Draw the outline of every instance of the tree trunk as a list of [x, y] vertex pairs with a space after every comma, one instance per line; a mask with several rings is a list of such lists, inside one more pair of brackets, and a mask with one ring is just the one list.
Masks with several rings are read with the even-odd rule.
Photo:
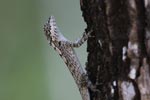
[[88, 55], [87, 67], [86, 68], [89, 78], [99, 91], [97, 92], [90, 91], [91, 100], [150, 100], [150, 0], [92, 0], [80, 0], [81, 9], [83, 14], [84, 19], [87, 24], [86, 32], [93, 30], [92, 35], [88, 40], [88, 45], [87, 49]]

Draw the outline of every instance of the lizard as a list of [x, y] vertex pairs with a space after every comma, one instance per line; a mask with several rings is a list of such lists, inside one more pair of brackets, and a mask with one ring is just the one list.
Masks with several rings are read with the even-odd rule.
[[92, 86], [92, 84], [90, 80], [89, 80], [87, 75], [85, 71], [82, 67], [78, 58], [74, 50], [74, 47], [79, 47], [87, 40], [90, 35], [91, 31], [87, 33], [85, 31], [81, 38], [74, 42], [72, 42], [65, 38], [61, 33], [59, 29], [56, 24], [56, 22], [54, 16], [50, 16], [48, 20], [44, 26], [44, 32], [47, 38], [49, 45], [53, 47], [59, 54], [67, 66], [73, 77], [79, 89], [82, 99], [83, 100], [90, 100], [89, 88], [93, 87]]

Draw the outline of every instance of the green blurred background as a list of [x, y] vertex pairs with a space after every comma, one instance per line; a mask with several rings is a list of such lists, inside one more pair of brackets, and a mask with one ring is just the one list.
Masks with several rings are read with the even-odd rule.
[[[43, 26], [46, 21], [50, 15], [54, 15], [62, 33], [71, 40], [74, 40], [80, 37], [86, 26], [83, 20], [80, 8], [79, 0], [0, 0], [0, 100], [82, 100], [77, 87], [70, 73], [60, 57], [58, 55], [48, 44], [44, 35], [43, 30]], [[84, 66], [86, 59], [86, 44], [80, 48], [76, 50], [82, 64]]]

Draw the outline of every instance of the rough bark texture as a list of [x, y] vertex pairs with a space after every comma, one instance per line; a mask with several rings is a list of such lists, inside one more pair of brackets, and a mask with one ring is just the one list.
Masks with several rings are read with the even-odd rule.
[[80, 0], [81, 9], [83, 14], [83, 18], [87, 24], [86, 32], [87, 31], [93, 30], [92, 35], [88, 40], [88, 45], [87, 49], [88, 55], [87, 67], [86, 68], [89, 78], [99, 91], [95, 92], [90, 91], [91, 100], [150, 100], [150, 42], [150, 0], [92, 0]]

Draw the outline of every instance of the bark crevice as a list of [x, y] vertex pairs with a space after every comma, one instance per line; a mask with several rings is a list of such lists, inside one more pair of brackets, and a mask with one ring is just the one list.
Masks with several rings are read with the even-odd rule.
[[[89, 78], [96, 87], [100, 92], [96, 93], [90, 92], [91, 96], [91, 100], [149, 100], [150, 90], [149, 74], [150, 70], [149, 66], [150, 64], [150, 0], [93, 0], [80, 0], [80, 2], [83, 18], [87, 25], [86, 31], [93, 30], [91, 38], [90, 36], [87, 43], [88, 45], [87, 49], [88, 55], [87, 64], [86, 68]], [[132, 92], [129, 91], [131, 88]]]

